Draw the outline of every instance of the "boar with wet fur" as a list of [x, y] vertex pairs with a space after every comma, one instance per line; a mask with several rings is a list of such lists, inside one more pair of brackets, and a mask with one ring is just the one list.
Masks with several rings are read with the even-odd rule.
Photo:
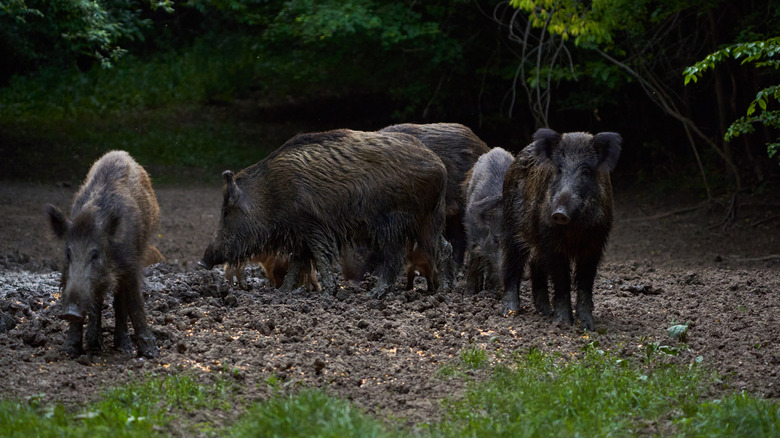
[[267, 252], [290, 253], [289, 270], [280, 289], [290, 291], [298, 285], [302, 270], [308, 270], [312, 263], [318, 272], [323, 290], [334, 293], [336, 286], [331, 266], [342, 247], [354, 244], [354, 238], [369, 236], [369, 247], [379, 250], [377, 274], [379, 280], [370, 294], [378, 299], [385, 295], [400, 269], [406, 242], [418, 243], [430, 260], [436, 260], [436, 241], [443, 228], [446, 170], [440, 159], [413, 137], [405, 134], [337, 130], [297, 135], [266, 158], [234, 175], [229, 171], [224, 172], [225, 185], [222, 212], [219, 226], [201, 261], [206, 269], [225, 262], [237, 264], [255, 254]]
[[462, 194], [461, 186], [467, 174], [481, 155], [489, 151], [488, 146], [467, 127], [461, 124], [453, 123], [434, 123], [430, 124], [401, 124], [385, 127], [379, 132], [402, 132], [415, 136], [427, 147], [437, 154], [444, 164], [447, 171], [447, 185], [445, 198], [446, 206], [446, 219], [444, 237], [452, 244], [453, 254], [457, 269], [462, 265], [466, 246], [466, 237], [463, 222], [463, 217], [466, 206]]
[[[248, 261], [252, 263], [258, 263], [262, 268], [272, 287], [277, 288], [281, 286], [289, 267], [289, 256], [275, 253], [264, 253], [259, 255], [253, 256]], [[233, 265], [229, 263], [225, 263], [225, 277], [229, 284], [236, 284], [242, 289], [247, 290], [251, 289], [245, 279], [245, 272], [246, 262], [241, 262], [237, 265]], [[298, 284], [310, 291], [321, 291], [321, 286], [317, 280], [316, 273], [312, 265], [307, 273], [304, 269]]]
[[63, 352], [72, 358], [83, 353], [82, 337], [83, 323], [87, 320], [87, 328], [84, 336], [88, 351], [99, 351], [102, 345], [101, 311], [105, 295], [112, 294], [115, 317], [114, 346], [121, 351], [132, 353], [133, 347], [128, 331], [127, 321], [128, 315], [135, 330], [139, 355], [155, 358], [158, 354], [155, 338], [147, 324], [141, 288], [144, 257], [147, 252], [154, 251], [147, 244], [159, 223], [159, 208], [147, 173], [125, 151], [111, 151], [93, 164], [84, 183], [75, 196], [69, 220], [56, 206], [47, 203], [45, 211], [54, 234], [64, 242], [66, 259], [62, 273], [61, 317], [69, 322]]
[[[604, 132], [594, 135], [582, 132], [560, 134], [550, 129], [540, 129], [533, 136], [533, 143], [521, 151], [506, 174], [503, 189], [503, 253], [504, 313], [517, 312], [519, 305], [519, 287], [524, 266], [529, 260], [532, 294], [535, 309], [542, 314], [553, 314], [556, 320], [571, 324], [573, 320], [571, 301], [571, 265], [575, 266], [574, 279], [576, 290], [576, 316], [580, 327], [590, 330], [594, 329], [593, 310], [593, 284], [613, 222], [613, 200], [610, 172], [615, 168], [621, 149], [621, 138], [618, 133]], [[551, 309], [548, 291], [548, 277], [552, 280], [554, 291]]]
[[514, 160], [514, 156], [498, 146], [480, 157], [474, 167], [470, 170], [464, 183], [464, 192], [466, 203], [464, 222], [466, 233], [468, 254], [465, 264], [467, 293], [474, 294], [486, 289], [499, 289], [501, 285], [500, 262], [500, 243], [503, 215], [502, 195], [504, 176]]

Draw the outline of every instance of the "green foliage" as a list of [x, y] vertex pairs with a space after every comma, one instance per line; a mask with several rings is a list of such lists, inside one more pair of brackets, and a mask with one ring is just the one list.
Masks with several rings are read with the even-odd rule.
[[266, 401], [249, 408], [247, 413], [224, 435], [236, 437], [391, 437], [396, 435], [381, 423], [365, 414], [347, 401], [330, 397], [321, 391], [311, 390], [304, 390], [296, 395], [277, 395]]
[[339, 1], [292, 0], [284, 3], [263, 31], [260, 75], [264, 80], [264, 90], [273, 96], [281, 96], [294, 92], [298, 94], [332, 95], [386, 93], [412, 107], [418, 107], [433, 96], [442, 69], [452, 68], [462, 58], [461, 46], [457, 35], [451, 35], [450, 30], [442, 26], [454, 13], [454, 8], [460, 1], [450, 1], [452, 8], [432, 2], [384, 2], [373, 0], [359, 0], [347, 3]]
[[176, 375], [148, 379], [143, 382], [133, 382], [105, 392], [100, 400], [72, 412], [60, 404], [44, 405], [45, 395], [18, 402], [0, 401], [0, 427], [3, 436], [14, 437], [38, 436], [43, 437], [77, 437], [86, 436], [109, 437], [145, 437], [157, 434], [177, 416], [190, 412], [209, 409], [226, 410], [232, 406], [232, 391], [230, 382], [221, 378], [212, 386], [200, 385], [192, 376]]
[[686, 367], [662, 366], [645, 368], [628, 360], [616, 358], [593, 347], [588, 347], [580, 360], [570, 361], [535, 350], [517, 356], [511, 365], [496, 367], [493, 377], [488, 381], [473, 385], [464, 396], [450, 401], [444, 420], [434, 428], [434, 436], [473, 436], [477, 437], [510, 436], [629, 436], [639, 433], [644, 426], [668, 416], [674, 408], [686, 413], [695, 404], [706, 381], [706, 374], [697, 366]]
[[[770, 68], [776, 70], [780, 69], [780, 36], [752, 42], [733, 44], [708, 55], [702, 60], [684, 70], [684, 82], [687, 86], [691, 80], [696, 83], [703, 74], [730, 59], [739, 60], [742, 65], [751, 64], [758, 68]], [[780, 102], [780, 85], [773, 85], [758, 91], [755, 97], [746, 110], [746, 115], [738, 118], [728, 128], [723, 140], [728, 142], [742, 135], [754, 132], [754, 125], [758, 123], [771, 128], [780, 129], [780, 111], [769, 109], [771, 102]], [[774, 157], [780, 147], [780, 136], [776, 141], [767, 143], [767, 149], [769, 157]], [[760, 108], [761, 112], [756, 115], [756, 107]]]
[[[287, 394], [277, 379], [270, 377], [266, 382], [275, 393], [269, 399], [248, 404], [236, 394], [232, 376], [236, 370], [225, 367], [215, 376], [183, 374], [142, 378], [104, 392], [98, 400], [83, 406], [66, 407], [59, 403], [47, 404], [45, 393], [20, 401], [0, 401], [0, 429], [2, 436], [79, 437], [136, 437], [182, 435], [320, 437], [354, 437], [429, 436], [433, 437], [568, 436], [636, 436], [659, 431], [664, 434], [687, 436], [737, 436], [774, 437], [780, 432], [780, 404], [741, 393], [728, 395], [716, 400], [699, 400], [707, 390], [710, 376], [697, 361], [687, 366], [664, 364], [657, 360], [647, 364], [619, 358], [598, 349], [595, 343], [585, 348], [581, 357], [568, 359], [536, 350], [514, 356], [492, 370], [493, 375], [486, 381], [472, 382], [466, 392], [445, 400], [443, 417], [420, 425], [415, 433], [387, 424], [365, 413], [349, 401], [329, 396], [321, 390], [304, 389], [296, 394]], [[475, 348], [461, 352], [461, 363], [483, 367], [485, 351]], [[223, 418], [233, 412], [244, 412], [230, 425], [196, 422], [200, 418], [213, 418], [215, 410]], [[667, 354], [657, 348], [653, 354]]]
[[187, 103], [203, 103], [214, 100], [230, 100], [235, 96], [246, 91], [255, 75], [256, 62], [254, 56], [257, 51], [250, 39], [245, 37], [221, 38], [207, 36], [195, 42], [192, 46], [177, 53], [166, 53], [145, 61], [131, 56], [112, 69], [95, 68], [83, 73], [75, 68], [65, 70], [52, 68], [44, 70], [35, 75], [15, 77], [8, 87], [0, 89], [0, 118], [22, 120], [42, 119], [47, 120], [140, 110]]
[[691, 411], [686, 417], [678, 419], [676, 423], [682, 435], [686, 436], [709, 437], [721, 436], [728, 437], [740, 436], [763, 437], [776, 437], [780, 432], [780, 404], [775, 401], [757, 398], [742, 392], [717, 400], [707, 401], [690, 407]]
[[[127, 52], [120, 45], [121, 41], [144, 40], [143, 30], [151, 23], [148, 19], [142, 19], [138, 3], [131, 0], [110, 0], [100, 1], [78, 0], [0, 0], [0, 55], [7, 61], [11, 61], [13, 65], [5, 65], [6, 73], [27, 73], [42, 67], [54, 65], [74, 65], [79, 55], [93, 58], [107, 68]], [[170, 8], [170, 0], [158, 1], [150, 0], [146, 6]], [[8, 79], [0, 76], [0, 80]]]
[[481, 368], [486, 365], [488, 358], [487, 351], [481, 348], [474, 346], [474, 347], [467, 349], [461, 351], [460, 356], [460, 361], [465, 365], [470, 368], [475, 369]]

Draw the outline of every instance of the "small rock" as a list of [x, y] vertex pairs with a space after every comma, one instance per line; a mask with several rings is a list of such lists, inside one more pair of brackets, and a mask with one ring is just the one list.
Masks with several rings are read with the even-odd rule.
[[235, 307], [238, 303], [237, 297], [232, 293], [229, 293], [224, 299], [225, 305], [226, 305], [230, 307]]
[[17, 324], [16, 318], [7, 313], [0, 311], [0, 333], [4, 333], [14, 328]]

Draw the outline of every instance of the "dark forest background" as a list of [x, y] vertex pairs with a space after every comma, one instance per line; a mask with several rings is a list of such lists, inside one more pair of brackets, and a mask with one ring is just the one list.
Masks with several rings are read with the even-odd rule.
[[1, 0], [0, 5], [0, 167], [3, 179], [79, 183], [91, 162], [107, 149], [126, 149], [148, 168], [157, 182], [203, 181], [216, 184], [223, 168], [239, 169], [253, 164], [297, 132], [342, 128], [373, 130], [396, 122], [458, 122], [468, 125], [490, 145], [517, 151], [528, 143], [535, 129], [547, 126], [559, 131], [617, 131], [624, 137], [624, 148], [616, 174], [621, 184], [649, 188], [661, 194], [685, 190], [702, 199], [743, 191], [776, 190], [780, 165], [772, 154], [778, 141], [777, 116], [780, 3], [769, 0], [628, 0], [560, 1], [406, 0], [391, 2], [375, 0], [332, 1], [296, 0], [196, 0], [177, 2], [149, 0]]

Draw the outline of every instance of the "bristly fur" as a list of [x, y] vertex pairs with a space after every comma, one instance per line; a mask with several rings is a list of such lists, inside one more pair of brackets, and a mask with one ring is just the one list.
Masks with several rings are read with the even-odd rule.
[[86, 318], [88, 323], [86, 337], [89, 350], [98, 350], [101, 346], [101, 308], [105, 296], [113, 294], [116, 319], [114, 339], [116, 347], [126, 351], [132, 350], [127, 329], [127, 316], [132, 319], [139, 345], [139, 354], [152, 358], [158, 354], [154, 338], [147, 325], [140, 288], [142, 280], [142, 260], [149, 240], [159, 224], [159, 208], [147, 173], [125, 151], [113, 151], [106, 154], [93, 164], [83, 184], [75, 196], [69, 220], [55, 206], [47, 205], [45, 210], [55, 236], [64, 240], [66, 257], [62, 278], [62, 296], [63, 316], [71, 320], [64, 348], [66, 354], [76, 356], [82, 353], [82, 326]]
[[[614, 168], [620, 153], [621, 139], [617, 133], [600, 133], [595, 136], [584, 132], [560, 134], [549, 129], [541, 129], [534, 134], [534, 142], [520, 152], [506, 174], [503, 189], [503, 282], [505, 290], [504, 312], [516, 311], [519, 305], [518, 291], [526, 261], [530, 259], [532, 294], [536, 310], [545, 314], [554, 312], [556, 319], [572, 323], [570, 264], [575, 264], [575, 281], [577, 288], [577, 317], [582, 328], [593, 329], [592, 307], [592, 289], [597, 267], [602, 257], [613, 220], [613, 198], [609, 172]], [[547, 290], [548, 276], [552, 278], [555, 289], [552, 310]]]
[[385, 127], [379, 132], [400, 132], [412, 135], [417, 138], [427, 147], [437, 154], [444, 164], [447, 172], [447, 185], [445, 197], [446, 207], [446, 219], [444, 237], [452, 244], [454, 261], [459, 268], [462, 264], [466, 247], [466, 236], [463, 221], [466, 206], [461, 187], [468, 171], [472, 168], [480, 156], [489, 152], [488, 146], [470, 129], [462, 124], [452, 123], [434, 123], [430, 124], [401, 124]]
[[467, 293], [476, 293], [487, 288], [498, 288], [500, 284], [500, 248], [494, 239], [501, 236], [503, 203], [502, 195], [504, 176], [514, 160], [514, 156], [505, 150], [497, 147], [480, 157], [468, 174], [463, 186], [464, 197], [467, 201], [464, 222], [467, 239], [468, 256], [466, 266]]
[[[353, 243], [356, 236], [370, 236], [372, 247], [381, 249], [383, 265], [378, 276], [390, 285], [399, 268], [407, 239], [419, 243], [435, 261], [436, 239], [442, 228], [446, 171], [440, 159], [413, 137], [402, 133], [378, 133], [342, 130], [296, 135], [263, 160], [237, 173], [232, 182], [226, 178], [221, 220], [213, 241], [204, 254], [203, 264], [208, 267], [225, 262], [237, 264], [255, 254], [278, 253], [290, 254], [290, 268], [282, 289], [293, 288], [300, 271], [314, 261], [325, 290], [335, 289], [330, 266], [342, 247]], [[233, 201], [243, 197], [242, 203]]]

